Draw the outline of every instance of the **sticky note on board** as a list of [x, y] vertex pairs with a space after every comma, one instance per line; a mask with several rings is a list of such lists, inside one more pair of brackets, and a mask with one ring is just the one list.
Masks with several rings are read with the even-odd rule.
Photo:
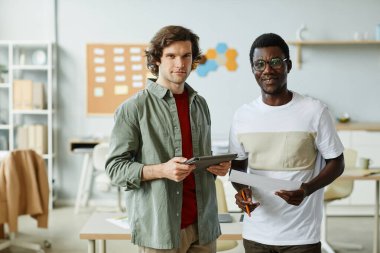
[[128, 94], [129, 89], [127, 85], [115, 85], [114, 90], [114, 94], [117, 95], [124, 95]]

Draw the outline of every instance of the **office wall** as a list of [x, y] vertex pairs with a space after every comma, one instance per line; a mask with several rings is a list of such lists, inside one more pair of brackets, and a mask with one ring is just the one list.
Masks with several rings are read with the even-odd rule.
[[[242, 104], [250, 101], [260, 94], [250, 69], [248, 55], [250, 45], [255, 37], [265, 32], [276, 32], [288, 40], [295, 40], [297, 29], [304, 23], [308, 28], [304, 34], [306, 39], [347, 40], [353, 39], [355, 32], [368, 32], [370, 38], [374, 37], [375, 25], [379, 23], [380, 2], [376, 0], [311, 0], [307, 1], [295, 0], [273, 0], [269, 1], [249, 0], [185, 0], [181, 1], [165, 0], [156, 1], [150, 0], [58, 0], [58, 32], [59, 54], [58, 104], [57, 108], [58, 122], [58, 146], [56, 176], [60, 199], [74, 199], [79, 179], [82, 158], [69, 152], [68, 145], [70, 138], [88, 136], [106, 136], [111, 132], [113, 117], [86, 116], [86, 84], [85, 47], [87, 43], [101, 42], [118, 43], [146, 43], [160, 27], [171, 24], [185, 25], [200, 35], [202, 51], [215, 47], [218, 42], [224, 42], [239, 52], [237, 60], [239, 66], [236, 72], [228, 72], [222, 67], [202, 79], [194, 72], [187, 81], [208, 100], [212, 116], [212, 132], [214, 138], [227, 138], [231, 119], [234, 111]], [[380, 100], [378, 96], [380, 92], [380, 46], [320, 46], [303, 49], [303, 67], [300, 71], [295, 66], [289, 75], [288, 87], [293, 90], [316, 97], [327, 103], [334, 114], [345, 111], [349, 112], [355, 121], [380, 121]], [[43, 0], [0, 0], [0, 39], [41, 39], [52, 38], [50, 18], [49, 14], [37, 15], [50, 9], [53, 1]], [[16, 18], [20, 13], [20, 4], [28, 10], [21, 14], [27, 18]], [[291, 58], [295, 60], [296, 49], [291, 46]]]

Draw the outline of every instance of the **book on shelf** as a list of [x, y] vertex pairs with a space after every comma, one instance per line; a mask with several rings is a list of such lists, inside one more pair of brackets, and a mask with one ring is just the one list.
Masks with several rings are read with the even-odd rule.
[[29, 138], [28, 137], [28, 130], [27, 126], [23, 125], [25, 126], [21, 126], [17, 127], [17, 139], [16, 137], [17, 147], [20, 149], [27, 149], [29, 147], [28, 142]]
[[36, 151], [38, 153], [42, 155], [47, 153], [47, 125], [37, 124], [35, 125], [25, 125], [17, 127], [17, 147], [20, 149], [32, 149]]
[[33, 88], [32, 97], [32, 108], [35, 109], [43, 109], [45, 108], [44, 93], [44, 84], [42, 83], [33, 83], [33, 85], [32, 90]]
[[14, 80], [13, 85], [13, 103], [14, 109], [18, 109], [23, 110], [28, 109], [32, 109], [32, 88], [33, 82], [30, 80]]
[[13, 85], [13, 101], [14, 109], [22, 110], [45, 109], [44, 83], [35, 83], [31, 80], [14, 80]]

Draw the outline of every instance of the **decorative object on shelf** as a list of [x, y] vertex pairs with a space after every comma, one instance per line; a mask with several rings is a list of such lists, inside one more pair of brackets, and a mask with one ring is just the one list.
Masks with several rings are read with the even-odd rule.
[[303, 24], [297, 29], [296, 36], [297, 40], [302, 41], [305, 39], [303, 34], [305, 30], [306, 32], [307, 28], [305, 24]]
[[24, 51], [22, 49], [19, 56], [19, 65], [25, 65], [26, 63], [26, 56]]
[[376, 29], [375, 36], [376, 40], [380, 40], [380, 25], [379, 23], [376, 27]]
[[361, 32], [354, 32], [354, 33], [353, 37], [355, 41], [358, 41], [363, 40], [363, 36]]
[[42, 50], [37, 50], [32, 53], [32, 64], [35, 65], [45, 65], [47, 61], [47, 57], [45, 52]]
[[337, 120], [341, 123], [346, 123], [350, 121], [350, 115], [346, 112], [342, 113], [337, 117]]

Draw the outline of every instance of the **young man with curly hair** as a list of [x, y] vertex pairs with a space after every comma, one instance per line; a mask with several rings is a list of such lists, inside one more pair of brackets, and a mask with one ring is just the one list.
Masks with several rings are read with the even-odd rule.
[[216, 175], [224, 176], [230, 167], [230, 161], [212, 166], [207, 169], [197, 169], [192, 165], [182, 163], [193, 156], [211, 155], [210, 115], [206, 100], [188, 85], [185, 81], [201, 57], [198, 41], [198, 36], [188, 29], [180, 26], [167, 26], [158, 31], [151, 41], [146, 53], [148, 67], [157, 79], [148, 81], [147, 87], [132, 98], [125, 101], [118, 109], [115, 116], [115, 122], [110, 141], [110, 155], [106, 165], [106, 171], [114, 183], [127, 189], [127, 211], [132, 233], [132, 243], [137, 244], [140, 252], [181, 253], [190, 252], [216, 252], [216, 240], [221, 233], [217, 213], [216, 193], [214, 181]]

